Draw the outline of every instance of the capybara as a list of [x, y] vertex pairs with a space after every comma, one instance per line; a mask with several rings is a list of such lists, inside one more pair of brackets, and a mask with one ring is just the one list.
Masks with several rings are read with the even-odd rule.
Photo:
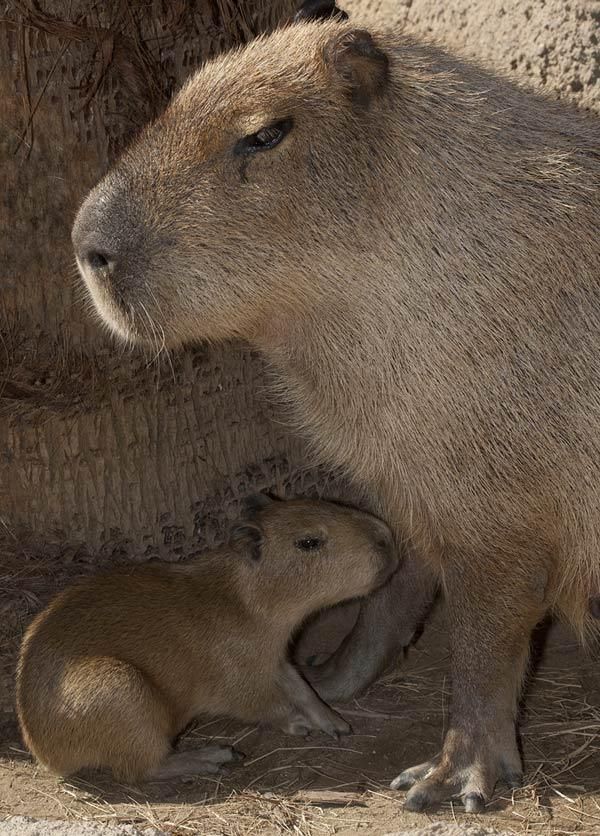
[[91, 577], [63, 591], [32, 623], [24, 637], [17, 672], [17, 709], [25, 742], [41, 763], [59, 775], [70, 775], [84, 768], [109, 767], [117, 778], [133, 782], [215, 770], [236, 755], [229, 746], [212, 746], [194, 751], [173, 752], [173, 740], [198, 714], [226, 715], [249, 722], [266, 721], [294, 735], [319, 730], [335, 736], [349, 732], [350, 726], [318, 697], [288, 660], [288, 644], [294, 632], [315, 609], [368, 593], [387, 580], [397, 565], [395, 542], [386, 524], [371, 515], [344, 506], [313, 500], [275, 501], [261, 494], [250, 502], [251, 514], [233, 529], [230, 545], [185, 564], [154, 565], [120, 568]]
[[335, 20], [293, 24], [203, 66], [84, 201], [72, 235], [79, 266], [98, 312], [117, 334], [142, 343], [158, 332], [169, 347], [195, 340], [243, 339], [266, 356], [280, 394], [320, 460], [343, 469], [368, 495], [408, 552], [407, 566], [364, 605], [355, 635], [314, 681], [324, 700], [346, 695], [390, 656], [409, 633], [436, 578], [444, 589], [451, 626], [453, 691], [450, 720], [441, 755], [398, 776], [392, 786], [410, 786], [406, 806], [419, 810], [453, 794], [461, 796], [468, 811], [481, 810], [500, 778], [515, 785], [523, 772], [514, 729], [517, 704], [533, 627], [549, 610], [565, 617], [583, 635], [594, 623], [588, 601], [600, 591], [600, 128], [598, 120], [523, 90], [436, 47], [390, 31], [370, 32]]

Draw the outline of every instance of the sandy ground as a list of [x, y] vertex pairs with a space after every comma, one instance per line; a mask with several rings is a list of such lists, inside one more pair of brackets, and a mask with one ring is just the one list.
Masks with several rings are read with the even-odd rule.
[[[0, 836], [166, 836], [165, 831], [159, 831], [154, 828], [136, 828], [130, 825], [102, 825], [89, 822], [76, 822], [54, 821], [46, 819], [34, 819], [27, 817], [14, 817], [8, 821], [0, 824]], [[412, 831], [396, 831], [386, 836], [504, 836], [504, 833], [493, 828], [473, 827], [469, 826], [465, 827], [454, 823], [444, 823], [438, 822]]]
[[[89, 822], [76, 822], [54, 821], [46, 819], [33, 819], [29, 817], [13, 817], [8, 821], [0, 824], [0, 836], [166, 836], [165, 831], [159, 831], [154, 828], [137, 828], [130, 825], [102, 825]], [[486, 828], [475, 826], [468, 826], [464, 827], [459, 824], [437, 822], [415, 830], [407, 831], [396, 831], [386, 836], [504, 836], [504, 833], [493, 828]]]

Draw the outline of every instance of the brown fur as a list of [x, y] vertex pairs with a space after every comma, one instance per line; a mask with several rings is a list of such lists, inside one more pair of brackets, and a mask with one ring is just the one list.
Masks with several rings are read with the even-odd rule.
[[[441, 758], [402, 775], [395, 785], [416, 783], [407, 802], [418, 809], [454, 792], [462, 793], [468, 809], [478, 809], [501, 776], [513, 783], [521, 770], [513, 723], [532, 629], [547, 611], [559, 612], [583, 634], [592, 625], [587, 600], [600, 589], [600, 135], [599, 121], [521, 90], [433, 47], [392, 33], [356, 33], [349, 24], [332, 22], [289, 27], [203, 67], [86, 201], [75, 224], [74, 241], [82, 272], [101, 315], [120, 335], [142, 341], [151, 324], [171, 345], [191, 340], [246, 339], [268, 357], [298, 427], [309, 434], [319, 459], [342, 468], [360, 484], [411, 551], [409, 567], [421, 604], [431, 592], [430, 571], [442, 581], [452, 619], [454, 688], [451, 725]], [[403, 573], [364, 607], [358, 631], [329, 669], [314, 675], [322, 696], [341, 696], [362, 679], [352, 661], [356, 644], [382, 661], [411, 632], [393, 626], [401, 618]], [[293, 129], [278, 146], [242, 159], [232, 151], [239, 138], [283, 118], [293, 118]], [[106, 252], [107, 269], [90, 269], [89, 252]]]
[[[271, 503], [235, 531], [231, 546], [183, 566], [166, 565], [120, 569], [87, 579], [61, 593], [34, 621], [25, 635], [18, 666], [17, 689], [18, 713], [25, 741], [37, 758], [52, 771], [66, 776], [87, 767], [110, 767], [118, 778], [133, 781], [214, 769], [234, 756], [228, 747], [214, 747], [190, 753], [171, 753], [171, 741], [199, 714], [225, 714], [249, 722], [268, 721], [296, 734], [318, 729], [334, 735], [350, 731], [347, 723], [322, 702], [287, 660], [287, 646], [293, 632], [311, 612], [345, 599], [366, 594], [388, 578], [396, 563], [392, 537], [386, 525], [368, 514], [323, 502], [298, 500]], [[325, 545], [312, 551], [301, 551], [298, 540], [319, 537]]]

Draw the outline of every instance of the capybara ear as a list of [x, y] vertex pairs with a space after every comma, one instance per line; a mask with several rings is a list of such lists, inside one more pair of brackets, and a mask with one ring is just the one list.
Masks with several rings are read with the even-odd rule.
[[256, 523], [243, 522], [233, 526], [230, 533], [230, 545], [253, 562], [260, 561], [262, 554], [262, 547], [264, 538], [262, 528]]
[[354, 103], [365, 108], [372, 99], [383, 92], [389, 79], [389, 63], [387, 55], [377, 47], [368, 31], [358, 30], [344, 31], [337, 35], [326, 45], [324, 55], [326, 63], [334, 69], [345, 84]]
[[306, 0], [300, 6], [296, 12], [294, 18], [295, 23], [307, 21], [326, 20], [335, 18], [341, 21], [348, 19], [348, 14], [337, 6], [334, 0]]

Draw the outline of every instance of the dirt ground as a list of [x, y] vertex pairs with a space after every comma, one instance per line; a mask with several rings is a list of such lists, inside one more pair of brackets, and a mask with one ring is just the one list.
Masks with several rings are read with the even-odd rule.
[[[23, 558], [4, 574], [0, 596], [0, 668], [3, 686], [0, 734], [0, 820], [15, 815], [152, 826], [168, 833], [225, 836], [292, 834], [299, 836], [349, 835], [362, 832], [380, 836], [438, 821], [477, 824], [513, 833], [550, 834], [600, 833], [600, 673], [596, 659], [582, 651], [563, 627], [549, 629], [524, 708], [521, 729], [528, 785], [514, 794], [500, 787], [486, 814], [474, 817], [462, 814], [458, 805], [448, 803], [426, 816], [402, 812], [403, 793], [389, 791], [389, 781], [403, 768], [433, 755], [440, 745], [446, 723], [449, 692], [448, 650], [443, 607], [439, 606], [418, 643], [410, 650], [404, 663], [371, 688], [365, 696], [340, 709], [353, 725], [354, 734], [338, 743], [321, 736], [306, 740], [225, 720], [203, 718], [180, 744], [190, 748], [212, 741], [230, 742], [246, 755], [244, 762], [217, 778], [150, 784], [143, 789], [120, 785], [99, 774], [62, 782], [46, 774], [32, 762], [21, 741], [12, 708], [12, 689], [15, 654], [24, 626], [52, 593], [88, 567], [75, 565], [48, 574], [48, 565]], [[334, 623], [309, 639], [314, 651], [332, 650], [342, 636]], [[542, 647], [543, 630], [535, 646]]]

